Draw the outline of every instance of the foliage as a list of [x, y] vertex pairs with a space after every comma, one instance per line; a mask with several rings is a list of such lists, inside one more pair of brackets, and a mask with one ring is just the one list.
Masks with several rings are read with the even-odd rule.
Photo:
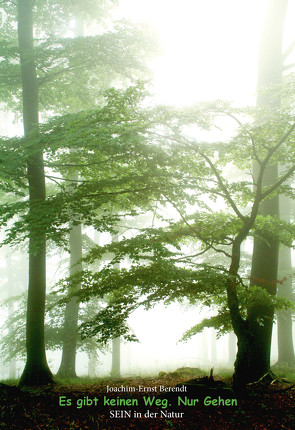
[[[144, 95], [141, 83], [124, 91], [111, 89], [106, 92], [105, 105], [98, 109], [57, 118], [42, 127], [37, 135], [28, 139], [20, 139], [21, 145], [18, 146], [18, 161], [23, 160], [24, 166], [27, 159], [42, 145], [46, 156], [46, 163], [51, 170], [46, 176], [58, 185], [58, 191], [48, 196], [46, 202], [39, 204], [34, 213], [34, 220], [28, 210], [28, 204], [26, 200], [5, 205], [0, 214], [4, 225], [18, 213], [19, 219], [8, 229], [6, 242], [15, 243], [22, 241], [27, 237], [31, 222], [47, 233], [47, 238], [55, 241], [58, 245], [65, 244], [65, 234], [69, 232], [68, 222], [93, 226], [99, 231], [114, 231], [114, 223], [119, 217], [114, 213], [119, 210], [126, 214], [132, 215], [139, 209], [153, 207], [149, 202], [162, 199], [163, 183], [166, 183], [166, 192], [172, 196], [180, 192], [184, 195], [183, 190], [178, 189], [177, 178], [181, 176], [181, 171], [172, 178], [166, 170], [167, 162], [167, 155], [163, 149], [156, 146], [152, 135], [148, 136], [148, 132], [151, 125], [150, 120], [142, 115], [139, 105]], [[73, 182], [70, 177], [77, 168], [84, 179]], [[64, 183], [71, 183], [70, 190]]]
[[[62, 282], [62, 288], [81, 283], [83, 288], [74, 294], [84, 303], [95, 297], [109, 301], [92, 320], [81, 325], [83, 336], [96, 336], [100, 342], [106, 342], [112, 337], [121, 335], [131, 339], [126, 321], [133, 310], [140, 306], [148, 308], [161, 301], [169, 303], [175, 300], [186, 303], [202, 302], [206, 306], [215, 306], [218, 314], [204, 321], [189, 332], [194, 333], [209, 325], [225, 330], [229, 329], [229, 285], [233, 285], [239, 315], [246, 318], [248, 304], [252, 301], [267, 301], [272, 306], [286, 306], [287, 302], [277, 301], [258, 288], [249, 288], [249, 281], [244, 270], [235, 261], [237, 250], [249, 236], [264, 236], [265, 230], [284, 244], [290, 245], [294, 237], [294, 224], [283, 222], [274, 217], [263, 217], [257, 213], [261, 202], [281, 192], [294, 198], [294, 189], [285, 182], [293, 177], [295, 169], [294, 132], [295, 126], [291, 105], [272, 112], [268, 109], [238, 108], [224, 102], [206, 103], [180, 109], [163, 106], [144, 108], [146, 92], [141, 82], [124, 90], [110, 89], [102, 95], [101, 90], [117, 77], [135, 77], [144, 70], [142, 59], [150, 48], [150, 40], [142, 45], [142, 32], [121, 24], [107, 32], [82, 38], [61, 37], [57, 30], [43, 37], [37, 29], [36, 56], [41, 104], [45, 111], [64, 113], [73, 110], [77, 111], [51, 119], [35, 133], [24, 139], [1, 139], [0, 158], [6, 165], [1, 175], [1, 189], [6, 192], [19, 192], [20, 200], [8, 201], [1, 207], [0, 220], [7, 228], [4, 243], [16, 244], [26, 240], [31, 226], [41, 230], [57, 245], [66, 247], [70, 221], [75, 225], [93, 226], [96, 230], [115, 234], [129, 223], [119, 241], [103, 246], [95, 246], [83, 261], [89, 265], [105, 259], [98, 273], [87, 269]], [[14, 33], [8, 34], [9, 19], [5, 25], [6, 37], [1, 49], [1, 75], [5, 83], [3, 100], [11, 107], [20, 101], [20, 78], [18, 54]], [[36, 210], [30, 212], [27, 199], [26, 163], [42, 149], [44, 154], [47, 179], [54, 183], [46, 201], [37, 205]], [[262, 185], [266, 167], [282, 162], [284, 170], [276, 183], [268, 187]], [[231, 136], [225, 136], [218, 130], [220, 119], [227, 117], [236, 127]], [[58, 16], [63, 24], [75, 15], [69, 10], [69, 1], [64, 0], [57, 9], [67, 12]], [[36, 3], [36, 16], [43, 20], [50, 3], [41, 0]], [[151, 221], [148, 226], [137, 226], [137, 220], [142, 211], [149, 212]], [[223, 256], [224, 262], [215, 257], [211, 262], [205, 256], [211, 252]], [[257, 179], [252, 174], [253, 161], [258, 167]], [[112, 266], [119, 262], [123, 265], [121, 271]], [[63, 304], [69, 299], [62, 296], [59, 301]], [[16, 172], [16, 176], [9, 177], [9, 172]], [[80, 178], [72, 180], [77, 171]], [[80, 88], [72, 84], [79, 80]], [[83, 105], [86, 110], [78, 112]], [[10, 3], [9, 12], [14, 8]]]
[[[34, 49], [23, 54], [27, 56], [22, 63], [29, 61], [37, 72], [39, 103], [39, 111], [43, 110], [43, 118], [49, 117], [53, 114], [79, 110], [102, 105], [102, 91], [115, 80], [121, 86], [148, 72], [144, 62], [152, 46], [152, 41], [147, 32], [126, 22], [108, 23], [104, 20], [110, 6], [118, 2], [111, 0], [78, 2], [66, 0], [59, 2], [49, 2], [45, 0], [40, 0], [26, 5], [34, 7]], [[113, 231], [113, 224], [116, 219], [110, 212], [110, 200], [107, 195], [116, 181], [102, 175], [86, 189], [82, 186], [75, 189], [70, 169], [56, 168], [57, 175], [72, 185], [68, 187], [60, 186], [54, 177], [48, 178], [58, 185], [57, 189], [51, 189], [48, 199], [41, 202], [36, 199], [32, 205], [32, 180], [30, 184], [30, 196], [28, 200], [27, 168], [28, 163], [28, 175], [36, 154], [43, 159], [43, 149], [47, 150], [48, 158], [54, 154], [55, 148], [59, 148], [59, 156], [63, 151], [72, 153], [80, 143], [78, 137], [73, 143], [71, 138], [65, 140], [65, 145], [56, 140], [50, 149], [43, 142], [41, 136], [38, 132], [27, 134], [25, 139], [17, 139], [16, 157], [11, 157], [11, 148], [15, 147], [15, 142], [2, 139], [0, 154], [8, 166], [1, 176], [1, 186], [5, 192], [18, 192], [22, 198], [18, 201], [11, 201], [9, 197], [2, 208], [0, 216], [7, 233], [3, 243], [17, 244], [33, 237], [32, 230], [43, 232], [59, 246], [66, 246], [69, 230], [68, 221], [72, 226], [80, 224], [83, 220], [86, 225], [91, 225], [96, 218], [97, 229]], [[8, 109], [13, 109], [16, 115], [22, 112], [21, 104], [23, 92], [17, 34], [17, 12], [19, 13], [21, 3], [2, 2], [4, 22], [3, 28], [4, 42], [0, 50], [0, 72], [2, 88], [2, 101]], [[83, 36], [83, 25], [94, 21], [96, 15], [100, 22], [99, 30]], [[30, 247], [30, 258], [38, 254], [41, 245], [45, 245], [45, 236], [41, 239], [37, 238]], [[88, 193], [94, 193], [101, 184], [104, 195], [94, 203], [85, 197]], [[84, 154], [93, 150], [88, 139], [82, 150]], [[68, 31], [72, 20], [79, 31]], [[7, 177], [10, 171], [16, 175], [14, 181]], [[85, 120], [85, 115], [81, 114], [79, 120]], [[58, 162], [63, 164], [63, 159], [60, 155]], [[104, 131], [100, 131], [100, 138], [103, 138]], [[60, 138], [56, 132], [54, 139]], [[99, 163], [106, 161], [101, 157]], [[36, 114], [34, 122], [38, 122]], [[75, 174], [80, 170], [75, 168]]]
[[[24, 359], [26, 352], [25, 334], [26, 328], [26, 294], [16, 297], [12, 297], [6, 300], [1, 303], [2, 310], [6, 310], [13, 302], [14, 309], [13, 313], [9, 316], [5, 323], [1, 328], [1, 338], [0, 343], [1, 355], [6, 363], [13, 359]], [[60, 307], [54, 306], [55, 296], [48, 294], [46, 302], [45, 327], [45, 332], [46, 350], [56, 351], [62, 349], [63, 340], [64, 306]], [[85, 306], [81, 306], [79, 314], [79, 322], [80, 324], [94, 317], [100, 306], [97, 301], [92, 301]], [[97, 343], [94, 339], [77, 337], [77, 346], [80, 351], [84, 351], [88, 353], [98, 348], [103, 350], [103, 347]]]
[[[58, 113], [90, 108], [101, 100], [101, 93], [115, 80], [119, 83], [146, 75], [145, 59], [155, 48], [155, 41], [150, 31], [146, 28], [139, 28], [125, 21], [113, 23], [110, 18], [106, 19], [111, 7], [117, 1], [99, 1], [88, 0], [82, 3], [66, 0], [52, 3], [45, 0], [39, 0], [35, 5], [34, 16], [36, 37], [35, 42], [35, 59], [39, 89], [39, 107], [43, 112]], [[16, 28], [16, 8], [11, 2], [1, 5], [4, 11], [5, 21], [2, 26], [2, 35], [0, 49], [1, 102], [18, 114], [22, 112], [21, 103], [21, 81], [19, 55]], [[99, 32], [95, 31], [82, 37], [73, 37], [73, 30], [69, 32], [69, 22], [79, 19], [88, 24], [91, 17], [92, 24], [99, 20]]]
[[[231, 271], [233, 256], [232, 246], [239, 241], [239, 247], [246, 238], [257, 235], [264, 236], [265, 230], [282, 243], [290, 247], [294, 238], [294, 224], [284, 222], [274, 217], [258, 215], [259, 203], [277, 193], [285, 193], [294, 198], [294, 190], [284, 182], [294, 176], [294, 132], [295, 126], [291, 112], [285, 110], [275, 115], [262, 115], [263, 110], [233, 108], [226, 103], [218, 102], [181, 109], [159, 107], [141, 113], [141, 118], [149, 118], [149, 127], [144, 129], [145, 147], [154, 158], [154, 150], [161, 151], [161, 158], [156, 159], [152, 176], [145, 171], [145, 185], [156, 184], [158, 203], [153, 208], [153, 220], [150, 227], [130, 229], [128, 239], [123, 235], [118, 242], [92, 248], [85, 260], [85, 265], [101, 259], [106, 254], [110, 259], [99, 272], [95, 273], [85, 270], [79, 278], [84, 288], [78, 293], [82, 301], [94, 296], [111, 298], [108, 306], [102, 310], [92, 322], [82, 326], [83, 333], [96, 336], [103, 341], [115, 335], [127, 334], [126, 320], [131, 312], [139, 306], [149, 307], [160, 301], [167, 303], [175, 301], [195, 303], [197, 301], [217, 309], [218, 314], [194, 327], [190, 333], [199, 331], [206, 326], [219, 327], [222, 331], [230, 329], [228, 305], [228, 284], [234, 281], [241, 317], [246, 318], [249, 303], [263, 301], [279, 308], [290, 306], [289, 302], [269, 296], [263, 288], [249, 287], [249, 277], [242, 266], [236, 273]], [[219, 115], [231, 117], [238, 126], [230, 138], [205, 142], [197, 140], [195, 127], [213, 133]], [[266, 165], [283, 161], [285, 169], [276, 183], [268, 187], [261, 186]], [[206, 253], [213, 252], [226, 258], [220, 265], [217, 260], [206, 263]], [[260, 166], [258, 179], [254, 181], [251, 172], [253, 160]], [[139, 172], [145, 165], [142, 158], [143, 153], [138, 153], [136, 166]], [[119, 261], [124, 268], [119, 271], [111, 266]], [[233, 168], [238, 175], [230, 175]], [[155, 226], [153, 221], [160, 223], [161, 227]], [[290, 161], [286, 163], [286, 152]], [[120, 220], [124, 226], [124, 215]], [[257, 122], [257, 116], [264, 119]]]

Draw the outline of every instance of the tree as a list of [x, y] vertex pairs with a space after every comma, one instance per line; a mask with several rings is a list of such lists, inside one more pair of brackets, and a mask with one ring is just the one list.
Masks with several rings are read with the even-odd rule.
[[[78, 333], [77, 332], [77, 328], [79, 309], [79, 303], [77, 298], [72, 298], [66, 305], [64, 317], [63, 336], [62, 360], [58, 371], [57, 376], [68, 377], [76, 377], [76, 354]], [[82, 270], [82, 266], [81, 262], [82, 256], [82, 239], [81, 224], [70, 228], [70, 275], [74, 275], [76, 271]], [[80, 289], [80, 284], [76, 288]]]
[[[34, 12], [35, 56], [36, 70], [39, 89], [39, 109], [48, 115], [65, 113], [71, 111], [92, 108], [93, 104], [101, 101], [102, 92], [110, 86], [110, 81], [118, 77], [121, 82], [123, 75], [127, 82], [135, 76], [140, 77], [142, 72], [146, 72], [145, 59], [153, 49], [154, 41], [146, 29], [141, 29], [126, 22], [112, 23], [112, 31], [108, 31], [109, 23], [106, 19], [106, 13], [109, 8], [117, 0], [106, 0], [98, 2], [94, 0], [88, 0], [82, 3], [76, 1], [66, 0], [54, 3], [47, 0], [41, 0], [35, 3]], [[2, 28], [1, 53], [2, 60], [0, 70], [2, 94], [1, 101], [16, 113], [21, 111], [21, 85], [17, 39], [17, 35], [14, 28], [17, 17], [17, 10], [14, 2], [7, 2], [1, 5], [6, 15], [6, 20]], [[99, 34], [82, 36], [74, 39], [69, 32], [69, 23], [79, 12], [84, 18], [87, 23], [95, 20], [100, 22]], [[106, 26], [105, 32], [100, 31]]]
[[[61, 363], [56, 376], [69, 377], [76, 377], [76, 354], [78, 334], [77, 331], [77, 327], [79, 311], [79, 303], [76, 297], [73, 297], [70, 301], [66, 303], [64, 318], [63, 335], [63, 343]], [[82, 266], [81, 261], [83, 252], [82, 243], [82, 224], [77, 225], [70, 225], [69, 239], [70, 255], [70, 275], [73, 275], [77, 271], [82, 270]], [[83, 29], [84, 22], [83, 17], [75, 16], [75, 27], [76, 25], [75, 37], [83, 37], [84, 33], [84, 27]], [[79, 179], [79, 175], [77, 171], [72, 180], [76, 181]], [[80, 289], [82, 285], [77, 285], [75, 289]], [[69, 185], [69, 193], [71, 191]]]
[[[116, 378], [120, 377], [121, 373], [121, 344], [120, 337], [117, 337], [112, 339], [112, 355], [111, 376], [115, 378]], [[119, 239], [118, 235], [112, 237], [112, 241], [113, 241], [117, 242]], [[120, 267], [119, 263], [115, 263], [113, 268], [120, 269]]]
[[[1, 355], [5, 362], [13, 363], [16, 359], [20, 360], [24, 360], [26, 356], [26, 316], [27, 294], [19, 294], [21, 295], [11, 297], [5, 300], [1, 304], [1, 309], [7, 312], [13, 305], [14, 311], [9, 316], [1, 328], [1, 334], [0, 345]], [[61, 350], [63, 345], [63, 315], [65, 312], [65, 304], [62, 306], [55, 306], [57, 298], [53, 293], [48, 293], [46, 300], [45, 327], [45, 332], [46, 350], [53, 351]], [[86, 353], [90, 356], [94, 356], [94, 351], [104, 349], [93, 339], [86, 338], [82, 340], [81, 336], [77, 336], [76, 343], [77, 349]], [[97, 301], [92, 301], [80, 309], [78, 322], [80, 324], [94, 317], [100, 305]], [[57, 299], [60, 300], [60, 295]]]
[[[66, 305], [64, 336], [64, 344], [61, 364], [58, 372], [58, 376], [76, 377], [75, 369], [76, 351], [75, 340], [77, 336], [77, 326], [79, 307], [79, 303], [76, 297], [73, 297]], [[81, 270], [82, 246], [82, 225], [76, 225], [72, 221], [69, 236], [70, 234], [70, 248], [71, 260], [70, 271], [72, 276], [77, 271]], [[109, 84], [114, 77], [123, 81], [127, 70], [129, 71], [129, 80], [143, 67], [139, 67], [140, 62], [133, 66], [133, 70], [130, 70], [130, 64], [126, 63], [122, 64], [120, 72], [108, 74], [108, 78]], [[84, 38], [84, 15], [80, 11], [74, 15], [75, 17], [76, 26], [75, 37]], [[96, 100], [93, 96], [88, 98], [88, 105], [91, 105], [91, 97], [93, 106], [95, 105]], [[79, 180], [79, 171], [76, 171], [73, 177], [74, 182]], [[115, 350], [118, 351], [118, 340], [114, 340], [116, 346]], [[76, 285], [74, 289], [80, 289], [81, 285]], [[104, 82], [104, 86], [106, 86], [106, 82]], [[81, 90], [81, 82], [79, 86]], [[86, 88], [88, 85], [88, 80], [87, 82]], [[74, 151], [78, 149], [75, 147]]]
[[[274, 108], [279, 109], [281, 104], [279, 91], [270, 95], [264, 89], [270, 85], [280, 85], [282, 78], [282, 49], [283, 25], [288, 1], [269, 0], [268, 9], [260, 48], [258, 70], [258, 89], [257, 106], [266, 106], [264, 114], [268, 115], [267, 110], [269, 106], [272, 113]], [[249, 310], [249, 323], [251, 332], [256, 333], [250, 346], [254, 351], [248, 356], [256, 362], [251, 367], [257, 371], [251, 377], [257, 379], [267, 372], [270, 367], [270, 355], [274, 308], [268, 305], [253, 303]], [[251, 275], [251, 285], [258, 285], [267, 290], [268, 294], [275, 295], [277, 290], [279, 241], [266, 231], [260, 236], [256, 236], [254, 240]], [[279, 216], [279, 196], [276, 194], [260, 203], [259, 213], [265, 216]], [[278, 181], [278, 163], [268, 163], [264, 173], [262, 186], [270, 186]], [[259, 168], [255, 160], [254, 173], [258, 179], [259, 174], [255, 170]], [[245, 362], [237, 362], [237, 366], [245, 367]], [[246, 375], [242, 378], [246, 379]]]
[[[19, 385], [41, 385], [53, 382], [53, 378], [47, 363], [45, 352], [44, 331], [44, 322], [46, 287], [46, 233], [37, 229], [34, 218], [39, 216], [35, 206], [45, 203], [45, 180], [42, 149], [37, 149], [35, 154], [29, 158], [27, 167], [29, 188], [30, 216], [29, 239], [29, 276], [26, 335], [27, 343], [27, 360]], [[34, 0], [18, 0], [18, 31], [20, 54], [23, 97], [23, 113], [24, 135], [29, 139], [32, 134], [37, 131], [39, 121], [38, 98], [38, 89], [33, 40], [33, 10]]]
[[[111, 78], [135, 75], [139, 70], [139, 73], [145, 69], [142, 61], [137, 59], [137, 53], [145, 53], [150, 48], [144, 43], [140, 46], [140, 32], [130, 26], [119, 24], [114, 32], [109, 32], [101, 36], [75, 40], [60, 38], [66, 28], [65, 24], [68, 20], [72, 13], [82, 12], [85, 19], [95, 10], [105, 13], [105, 11], [113, 1], [106, 1], [98, 3], [91, 0], [83, 3], [88, 13], [83, 12], [80, 3], [66, 0], [58, 3], [58, 7], [51, 10], [52, 2], [44, 1], [38, 3], [35, 12], [35, 34], [39, 34], [39, 40], [33, 47], [33, 24], [31, 24], [31, 58], [34, 75], [32, 81], [36, 87], [35, 93], [35, 99], [40, 99], [43, 110], [59, 111], [68, 110], [69, 106], [77, 108], [84, 104], [89, 106], [100, 101], [102, 88], [109, 84]], [[17, 50], [13, 45], [13, 30], [10, 41], [5, 40], [3, 52], [4, 66], [1, 71], [5, 81], [5, 102], [11, 107], [17, 109], [21, 87], [19, 77], [17, 59]], [[39, 180], [43, 180], [42, 190], [43, 196], [35, 199], [35, 203], [39, 202], [41, 207], [45, 200], [45, 190], [44, 171], [41, 172], [42, 148], [36, 151], [39, 152]], [[13, 29], [11, 22], [16, 13], [14, 4], [6, 4], [5, 9], [9, 17], [6, 22], [8, 36]], [[47, 27], [49, 19], [50, 35], [55, 34], [54, 39], [44, 32], [42, 24], [45, 19]], [[38, 231], [42, 231], [42, 223], [37, 224], [35, 219], [34, 226], [36, 243]], [[80, 84], [77, 91], [73, 91], [74, 87], [73, 82], [78, 75]], [[32, 123], [36, 126], [39, 104], [35, 102], [35, 118]], [[43, 260], [43, 283], [45, 282], [45, 264]], [[34, 2], [27, 2], [28, 7], [31, 7], [31, 16]], [[59, 98], [61, 93], [66, 93], [66, 99]], [[26, 384], [31, 382], [25, 378], [20, 381]], [[81, 72], [81, 60], [84, 55], [83, 69]], [[26, 63], [22, 61], [22, 71], [24, 66], [28, 69]], [[36, 161], [38, 157], [34, 154], [31, 159]], [[43, 251], [45, 254], [45, 237], [44, 235]], [[25, 127], [25, 135], [28, 136], [28, 127]], [[23, 32], [18, 39], [22, 40]], [[35, 176], [35, 186], [38, 181]], [[30, 275], [37, 271], [32, 270]], [[57, 8], [59, 14], [55, 15]], [[21, 17], [22, 9], [18, 16]], [[59, 91], [62, 85], [63, 91]], [[40, 334], [43, 328], [40, 326]], [[32, 244], [31, 253], [34, 247]], [[51, 20], [53, 14], [55, 18]], [[96, 51], [97, 55], [92, 55]], [[98, 61], [93, 61], [94, 57]], [[123, 45], [126, 49], [122, 50]], [[101, 85], [97, 85], [99, 81]]]
[[[46, 200], [35, 208], [37, 215], [34, 219], [34, 228], [41, 231], [58, 245], [67, 246], [67, 236], [70, 229], [68, 224], [71, 220], [72, 225], [79, 225], [82, 219], [85, 225], [94, 225], [100, 231], [108, 231], [115, 234], [114, 223], [118, 220], [118, 216], [111, 213], [110, 209], [119, 207], [126, 214], [132, 212], [131, 208], [139, 204], [146, 207], [145, 199], [140, 200], [134, 194], [134, 184], [144, 190], [145, 176], [150, 173], [151, 160], [142, 159], [145, 166], [145, 172], [141, 176], [137, 173], [137, 156], [139, 152], [143, 153], [145, 149], [143, 143], [144, 137], [139, 135], [139, 130], [142, 134], [148, 122], [134, 113], [134, 106], [142, 99], [141, 91], [137, 88], [131, 88], [126, 91], [116, 91], [112, 89], [107, 93], [105, 105], [95, 111], [78, 113], [58, 118], [43, 126], [39, 126], [39, 133], [31, 136], [30, 140], [17, 139], [24, 145], [15, 144], [19, 155], [18, 159], [26, 160], [28, 156], [38, 150], [46, 151], [46, 158], [52, 169], [56, 168], [63, 174], [58, 183], [63, 183], [65, 178], [69, 176], [72, 169], [80, 169], [82, 176], [87, 178], [73, 184], [70, 179], [72, 194], [61, 185], [60, 193], [51, 192]], [[17, 213], [19, 217], [12, 226], [8, 227], [6, 243], [23, 241], [30, 233], [30, 215], [27, 211], [27, 202], [23, 200], [19, 202], [14, 202], [3, 206], [1, 215], [5, 223]], [[11, 146], [6, 139], [2, 147], [4, 156]], [[103, 166], [103, 169], [93, 170], [92, 165]], [[153, 190], [150, 186], [146, 188], [147, 196]], [[77, 142], [79, 142], [79, 150], [72, 151], [68, 149], [78, 148]]]
[[[295, 360], [293, 342], [293, 328], [292, 311], [289, 309], [283, 311], [279, 311], [277, 314], [278, 351], [278, 364], [294, 364]], [[291, 248], [283, 246], [279, 248], [278, 273], [278, 278], [283, 281], [278, 284], [278, 295], [291, 300], [293, 299], [293, 292], [291, 272], [292, 272]], [[290, 222], [292, 212], [291, 209], [291, 199], [286, 196], [279, 196], [279, 207], [280, 217], [287, 222]], [[285, 64], [285, 61], [294, 49], [294, 43], [293, 42], [283, 54], [283, 71], [287, 70], [294, 66], [294, 64]]]
[[[108, 291], [113, 291], [114, 299], [107, 308], [102, 310], [93, 321], [83, 325], [84, 333], [98, 337], [101, 342], [111, 337], [128, 334], [126, 321], [131, 311], [142, 305], [148, 308], [159, 301], [188, 300], [194, 303], [199, 301], [209, 306], [217, 306], [219, 313], [191, 329], [188, 335], [198, 332], [207, 326], [230, 331], [232, 326], [238, 340], [237, 360], [235, 364], [234, 383], [236, 389], [243, 389], [246, 383], [257, 379], [264, 371], [257, 363], [257, 341], [260, 337], [260, 326], [263, 322], [253, 318], [253, 309], [265, 309], [273, 311], [275, 306], [287, 307], [291, 304], [268, 292], [268, 280], [264, 278], [254, 285], [252, 276], [241, 268], [241, 246], [248, 236], [269, 237], [273, 241], [290, 246], [294, 233], [294, 226], [281, 220], [275, 215], [264, 215], [260, 213], [261, 203], [279, 193], [293, 195], [292, 189], [284, 182], [294, 174], [294, 125], [292, 112], [285, 108], [278, 113], [275, 105], [272, 112], [269, 106], [257, 109], [236, 109], [220, 102], [215, 104], [188, 108], [180, 111], [161, 107], [145, 115], [150, 119], [150, 128], [146, 132], [162, 152], [157, 161], [153, 179], [165, 176], [165, 184], [158, 182], [162, 212], [158, 209], [158, 215], [165, 227], [143, 229], [132, 238], [94, 249], [84, 261], [88, 263], [100, 258], [105, 253], [113, 253], [117, 256], [103, 270], [95, 274], [84, 273], [80, 279], [83, 286], [79, 296], [82, 300], [94, 295], [100, 297]], [[238, 125], [237, 131], [230, 140], [213, 143], [200, 142], [192, 136], [191, 127], [214, 128], [214, 122], [219, 115], [229, 117]], [[268, 167], [286, 159], [287, 153], [289, 162], [275, 181], [269, 184], [264, 182]], [[226, 256], [227, 263], [215, 265], [202, 262], [203, 255], [210, 250]], [[198, 250], [190, 255], [184, 255], [181, 251], [181, 245], [190, 241], [200, 244]], [[132, 261], [130, 269], [115, 270], [110, 265], [127, 257]], [[163, 203], [178, 212], [178, 221], [164, 217]], [[236, 177], [229, 179], [225, 171], [230, 168], [236, 168]], [[254, 159], [258, 166], [256, 178], [251, 173], [251, 167]], [[217, 199], [224, 204], [218, 211], [213, 211]]]
[[[278, 312], [277, 314], [278, 336], [278, 364], [285, 364], [294, 365], [295, 361], [293, 342], [293, 328], [292, 309], [286, 309]], [[291, 301], [294, 300], [292, 284], [292, 272], [291, 247], [281, 246], [279, 251], [278, 270], [278, 278], [280, 281], [278, 285], [278, 295]], [[286, 196], [280, 196], [280, 218], [286, 222], [290, 222], [291, 199]]]

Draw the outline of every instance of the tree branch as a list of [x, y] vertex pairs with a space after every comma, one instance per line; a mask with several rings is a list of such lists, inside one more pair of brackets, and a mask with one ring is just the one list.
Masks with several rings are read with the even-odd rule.
[[291, 177], [292, 173], [294, 173], [295, 171], [295, 165], [291, 167], [276, 183], [271, 186], [268, 190], [261, 194], [261, 200], [273, 192], [288, 179]]
[[191, 147], [200, 155], [206, 160], [215, 176], [221, 189], [222, 189], [224, 193], [224, 197], [228, 202], [236, 214], [241, 220], [245, 220], [245, 216], [240, 212], [237, 206], [231, 197], [228, 191], [226, 186], [224, 184], [220, 174], [218, 173], [217, 169], [209, 157], [197, 148], [195, 148], [191, 143]]
[[207, 240], [203, 237], [202, 236], [199, 231], [194, 228], [193, 227], [191, 224], [189, 224], [185, 217], [175, 203], [170, 200], [167, 196], [164, 196], [169, 203], [177, 210], [183, 221], [194, 234], [204, 243], [210, 248], [219, 253], [223, 253], [226, 257], [231, 258], [231, 255], [226, 252], [226, 251], [216, 248]]

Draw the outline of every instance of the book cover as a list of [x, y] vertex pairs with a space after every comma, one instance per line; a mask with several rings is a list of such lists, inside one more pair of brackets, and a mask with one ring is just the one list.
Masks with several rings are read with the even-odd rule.
[[1, 258], [0, 429], [237, 429], [291, 429], [294, 425], [294, 357], [292, 313], [294, 309], [292, 251], [294, 240], [293, 214], [295, 158], [293, 2], [285, 0], [250, 1], [235, 0], [179, 1], [157, 0], [84, 0], [21, 0], [0, 2], [0, 73], [1, 77], [0, 132]]

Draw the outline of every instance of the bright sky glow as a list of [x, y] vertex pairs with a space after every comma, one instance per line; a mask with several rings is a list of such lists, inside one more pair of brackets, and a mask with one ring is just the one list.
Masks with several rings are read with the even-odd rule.
[[125, 18], [129, 18], [137, 22], [143, 21], [148, 23], [156, 30], [163, 54], [153, 61], [151, 65], [155, 78], [154, 87], [160, 102], [182, 105], [199, 100], [227, 99], [247, 103], [253, 103], [257, 72], [257, 57], [260, 31], [263, 19], [265, 0], [155, 0], [122, 0], [120, 10]]

